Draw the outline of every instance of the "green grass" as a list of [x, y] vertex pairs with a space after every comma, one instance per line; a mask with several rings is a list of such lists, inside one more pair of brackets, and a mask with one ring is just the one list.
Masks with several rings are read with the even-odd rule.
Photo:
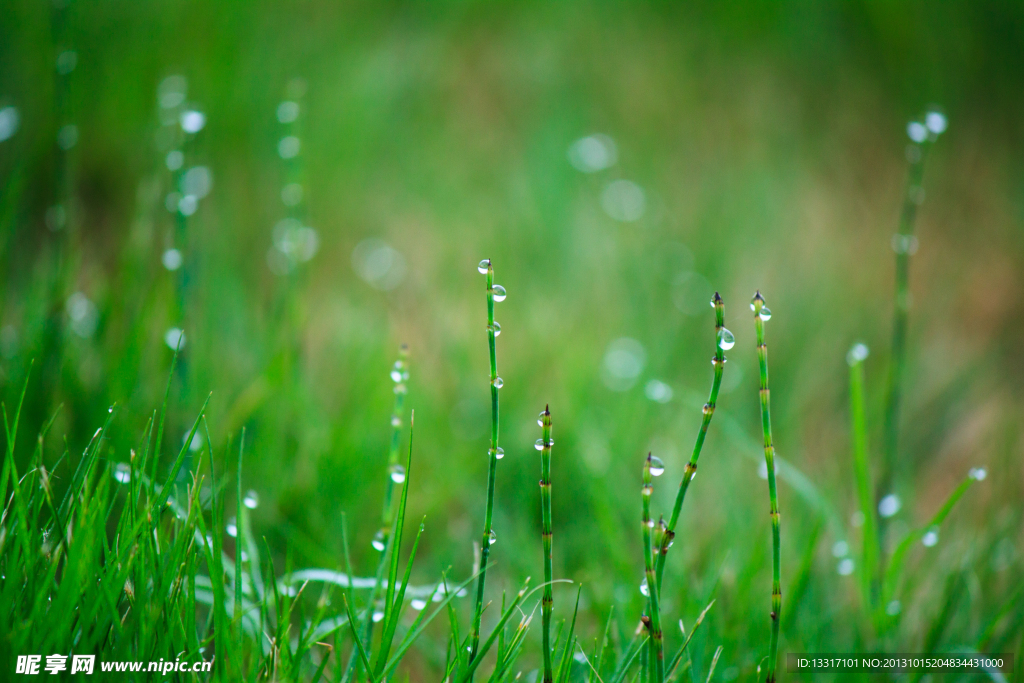
[[[798, 7], [754, 1], [734, 11], [708, 5], [357, 6], [257, 4], [243, 11], [217, 5], [70, 3], [65, 10], [18, 0], [0, 18], [0, 107], [17, 106], [21, 124], [0, 148], [0, 393], [7, 417], [0, 494], [0, 667], [11, 671], [17, 655], [86, 652], [108, 659], [213, 659], [212, 680], [452, 680], [594, 682], [764, 680], [769, 651], [1015, 651], [1024, 672], [1021, 432], [1019, 273], [1024, 272], [1019, 184], [1020, 8], [1011, 4]], [[735, 348], [716, 343], [727, 309], [757, 286], [771, 293], [773, 468], [765, 463], [756, 328], [731, 321]], [[502, 377], [499, 446], [493, 303], [485, 313], [475, 263], [489, 254], [513, 297], [500, 304]], [[930, 140], [907, 166], [905, 120], [933, 100], [948, 107], [950, 131]], [[165, 207], [193, 167], [209, 168], [214, 182], [194, 213]], [[535, 451], [537, 406], [556, 408], [560, 449]], [[187, 77], [185, 98], [170, 108], [157, 103], [158, 86], [174, 73]], [[785, 533], [775, 541], [759, 466], [782, 502]], [[648, 498], [636, 497], [647, 452], [666, 465]], [[191, 107], [206, 113], [206, 127], [186, 136], [177, 117]], [[786, 588], [772, 631], [764, 628], [771, 583]], [[77, 145], [57, 147], [58, 130], [77, 124]], [[76, 69], [55, 74], [56, 57], [75, 50]], [[280, 141], [295, 134], [299, 154], [282, 159]], [[897, 493], [900, 509], [881, 518], [878, 504]], [[873, 353], [843, 365], [854, 340]], [[171, 327], [186, 330], [177, 352], [164, 339]], [[297, 118], [278, 117], [282, 100], [298, 104]], [[661, 647], [642, 622], [658, 616]], [[169, 248], [181, 251], [180, 268], [164, 266]], [[416, 408], [415, 451], [407, 417]]]

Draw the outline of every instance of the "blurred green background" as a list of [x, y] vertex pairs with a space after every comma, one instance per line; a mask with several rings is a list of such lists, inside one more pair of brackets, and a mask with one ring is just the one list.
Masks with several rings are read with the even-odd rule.
[[[171, 359], [167, 332], [184, 329], [181, 362], [173, 377], [164, 455], [177, 448], [207, 393], [219, 473], [234, 470], [227, 439], [248, 428], [244, 486], [259, 493], [255, 530], [295, 566], [341, 567], [341, 511], [348, 513], [356, 563], [367, 574], [376, 560], [369, 541], [379, 524], [393, 387], [388, 375], [400, 342], [411, 346], [409, 397], [418, 424], [409, 514], [428, 517], [417, 578], [428, 582], [447, 564], [467, 575], [482, 522], [489, 418], [485, 291], [476, 263], [490, 257], [509, 298], [497, 306], [504, 459], [499, 463], [491, 593], [541, 571], [536, 413], [550, 402], [556, 438], [553, 463], [556, 574], [583, 582], [588, 635], [613, 602], [631, 619], [640, 612], [640, 460], [650, 449], [669, 466], [655, 490], [655, 507], [668, 509], [699, 424], [715, 346], [710, 294], [720, 290], [737, 344], [728, 356], [722, 395], [669, 564], [668, 610], [690, 621], [713, 593], [719, 600], [694, 645], [696, 659], [727, 642], [725, 679], [754, 670], [766, 637], [771, 554], [749, 299], [759, 287], [775, 315], [768, 327], [776, 446], [791, 470], [781, 485], [785, 595], [806, 552], [812, 573], [783, 631], [783, 650], [851, 650], [865, 640], [853, 577], [838, 574], [843, 542], [858, 545], [848, 430], [846, 352], [856, 340], [867, 343], [870, 446], [877, 463], [892, 311], [894, 233], [906, 175], [906, 123], [934, 103], [951, 122], [928, 159], [911, 282], [910, 348], [896, 490], [903, 502], [896, 530], [924, 523], [971, 467], [986, 466], [990, 476], [961, 502], [936, 548], [916, 548], [910, 562], [924, 569], [906, 594], [896, 642], [917, 651], [950, 589], [958, 596], [940, 642], [976, 645], [1021, 578], [1022, 556], [1024, 177], [1024, 7], [1018, 3], [526, 3], [126, 2], [11, 0], [0, 15], [0, 390], [10, 407], [36, 358], [23, 423], [32, 433], [62, 404], [45, 461], [56, 463], [64, 434], [74, 457], [117, 403], [108, 457], [125, 461], [164, 392]], [[989, 634], [1019, 648], [1024, 611], [1018, 604]], [[570, 591], [556, 591], [556, 611], [566, 610]]]

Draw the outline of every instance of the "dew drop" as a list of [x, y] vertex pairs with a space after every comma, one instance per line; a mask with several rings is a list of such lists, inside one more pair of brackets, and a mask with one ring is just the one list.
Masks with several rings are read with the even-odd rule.
[[706, 403], [703, 407], [702, 412], [705, 415], [709, 415], [713, 414], [714, 410], [714, 406], [710, 403]]
[[488, 455], [494, 454], [496, 460], [501, 460], [504, 456], [504, 452], [503, 448], [499, 447], [496, 449], [488, 449]]
[[852, 346], [847, 355], [847, 363], [851, 366], [866, 359], [869, 354], [869, 349], [864, 343], [857, 343]]
[[832, 553], [834, 557], [839, 558], [843, 558], [849, 554], [849, 546], [846, 541], [840, 540], [835, 543], [832, 548]]
[[504, 287], [500, 285], [494, 285], [491, 290], [493, 295], [494, 302], [500, 302], [505, 300], [506, 296], [506, 291]]
[[237, 538], [238, 534], [238, 527], [237, 522], [235, 518], [230, 518], [226, 525], [226, 532], [230, 537]]
[[494, 337], [500, 336], [501, 330], [500, 324], [498, 322], [494, 322], [493, 325], [488, 325], [488, 331], [493, 331]]
[[934, 110], [928, 112], [925, 117], [925, 125], [930, 132], [935, 135], [938, 135], [942, 133], [946, 130], [948, 124], [946, 116], [942, 113]]
[[410, 604], [413, 609], [417, 611], [422, 611], [427, 605], [426, 601], [421, 599], [416, 598], [411, 600]]
[[375, 611], [372, 616], [373, 623], [378, 623], [383, 620], [384, 616], [383, 611]]
[[478, 267], [478, 272], [485, 275], [490, 267], [491, 263], [489, 259], [484, 259], [479, 262]]
[[649, 456], [648, 461], [651, 475], [655, 477], [660, 476], [664, 473], [665, 469], [663, 461], [659, 458], [655, 456]]
[[496, 532], [492, 529], [489, 534], [488, 537], [488, 544], [491, 545], [495, 544], [497, 540]]
[[649, 595], [649, 590], [648, 583], [646, 577], [640, 582], [640, 590], [641, 594], [648, 598]]
[[729, 330], [724, 327], [718, 331], [717, 340], [719, 348], [723, 350], [731, 350], [735, 345], [735, 337]]
[[924, 142], [928, 134], [928, 128], [921, 122], [914, 121], [907, 124], [907, 135], [914, 143], [920, 143]]
[[385, 548], [385, 539], [384, 534], [382, 530], [378, 530], [371, 541], [371, 547], [381, 553]]
[[547, 444], [548, 447], [553, 446], [554, 442], [553, 439], [550, 439], [545, 442], [544, 439], [537, 439], [535, 443], [535, 449], [539, 451], [543, 449]]
[[402, 374], [400, 370], [393, 370], [390, 372], [390, 376], [393, 382], [397, 383], [402, 381]]
[[401, 419], [399, 416], [395, 415], [391, 418], [391, 426], [397, 428], [401, 426]]
[[498, 377], [497, 377], [491, 381], [492, 385], [497, 389], [499, 389], [503, 387], [503, 382], [502, 378]]
[[932, 527], [922, 536], [922, 544], [926, 547], [934, 547], [939, 541], [938, 527]]
[[770, 310], [767, 306], [762, 306], [760, 311], [759, 316], [762, 321], [766, 321], [770, 320], [772, 314]]
[[391, 480], [395, 483], [402, 484], [406, 479], [406, 472], [404, 466], [397, 463], [389, 467], [389, 475]]
[[879, 514], [884, 518], [888, 518], [894, 516], [901, 508], [901, 499], [895, 494], [888, 494], [879, 501], [878, 508]]
[[545, 412], [541, 412], [538, 417], [537, 424], [542, 427], [544, 426], [544, 418], [546, 417], [546, 413]]
[[901, 611], [901, 604], [899, 600], [891, 600], [886, 606], [885, 610], [887, 615], [892, 616], [897, 616]]
[[845, 558], [839, 562], [837, 568], [837, 572], [842, 576], [847, 576], [853, 573], [855, 568], [855, 564], [853, 560], [849, 558]]
[[131, 467], [126, 463], [118, 463], [113, 474], [114, 478], [121, 484], [128, 484], [131, 479]]
[[259, 498], [258, 493], [254, 490], [250, 489], [246, 494], [243, 500], [243, 504], [246, 508], [250, 509], [254, 509], [258, 507], [259, 503]]
[[980, 467], [976, 468], [972, 468], [969, 472], [969, 477], [977, 481], [983, 481], [987, 476], [987, 469]]

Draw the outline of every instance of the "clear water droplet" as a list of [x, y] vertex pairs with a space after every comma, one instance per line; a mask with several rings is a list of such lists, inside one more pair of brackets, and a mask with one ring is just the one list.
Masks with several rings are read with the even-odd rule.
[[907, 124], [907, 133], [909, 138], [916, 143], [921, 143], [925, 141], [928, 134], [928, 130], [924, 123], [913, 121]]
[[226, 532], [230, 537], [237, 538], [238, 536], [238, 527], [237, 522], [235, 518], [228, 519], [226, 526]]
[[498, 377], [496, 377], [496, 378], [492, 380], [492, 384], [495, 388], [499, 389], [503, 387], [503, 382], [502, 378]]
[[495, 302], [500, 302], [505, 300], [506, 296], [506, 291], [504, 287], [500, 285], [493, 285], [492, 290], [493, 298]]
[[401, 426], [401, 418], [396, 415], [391, 418], [391, 426], [397, 428]]
[[406, 472], [404, 466], [397, 463], [389, 467], [389, 473], [390, 479], [395, 483], [400, 484], [406, 481]]
[[639, 587], [641, 594], [648, 598], [649, 594], [649, 590], [647, 578], [645, 577], [641, 582]]
[[[641, 491], [642, 495], [646, 497], [651, 495], [653, 492], [653, 487], [649, 485], [643, 485]], [[646, 524], [649, 527], [653, 527], [654, 524], [652, 520], [648, 520]]]
[[504, 452], [503, 448], [499, 447], [496, 449], [488, 449], [488, 457], [493, 453], [495, 457], [498, 461], [504, 457]]
[[901, 611], [901, 602], [898, 600], [891, 600], [886, 606], [885, 610], [887, 615], [892, 616], [897, 616]]
[[378, 530], [371, 541], [371, 546], [380, 553], [385, 549], [385, 538], [383, 530]]
[[932, 527], [922, 536], [922, 544], [926, 547], [934, 547], [939, 541], [938, 527]]
[[972, 468], [969, 472], [969, 477], [977, 481], [983, 481], [987, 476], [987, 470], [981, 466], [976, 468]]
[[488, 537], [488, 541], [489, 545], [491, 545], [495, 544], [497, 540], [497, 536], [495, 531], [492, 529], [489, 534]]
[[847, 542], [843, 540], [840, 540], [835, 543], [832, 548], [832, 553], [834, 557], [839, 558], [846, 557], [849, 553], [849, 546]]
[[393, 382], [398, 383], [402, 381], [402, 375], [401, 371], [397, 370], [391, 370], [390, 376]]
[[869, 354], [869, 349], [864, 343], [856, 343], [851, 348], [847, 355], [847, 363], [851, 366], [866, 359]]
[[546, 413], [542, 411], [539, 415], [538, 417], [537, 424], [542, 427], [544, 426], [544, 418], [546, 417]]
[[662, 460], [655, 456], [649, 456], [648, 460], [651, 475], [655, 477], [661, 476], [665, 470], [665, 466]]
[[486, 274], [491, 264], [490, 259], [484, 259], [479, 262], [478, 267], [478, 272], [482, 274]]
[[938, 135], [942, 133], [946, 130], [948, 123], [946, 116], [941, 112], [932, 110], [928, 112], [925, 117], [925, 125], [929, 131], [934, 135]]
[[735, 346], [735, 337], [728, 329], [724, 327], [718, 331], [717, 340], [719, 348], [723, 350], [729, 350]]
[[767, 306], [762, 306], [760, 311], [759, 316], [762, 321], [767, 321], [771, 319], [772, 314], [770, 310]]
[[543, 439], [537, 439], [535, 443], [535, 449], [539, 451], [543, 450], [546, 444], [548, 447], [553, 446], [554, 443], [553, 439], [549, 439], [546, 443]]
[[849, 558], [845, 558], [838, 563], [837, 572], [842, 576], [847, 576], [853, 573], [855, 568], [855, 564], [853, 560]]
[[899, 497], [895, 494], [888, 494], [879, 501], [878, 508], [879, 513], [882, 517], [887, 518], [894, 516], [901, 508], [902, 503]]
[[128, 484], [131, 479], [131, 467], [126, 463], [118, 463], [115, 468], [113, 474], [114, 478], [121, 484]]
[[410, 604], [412, 608], [417, 611], [422, 611], [427, 605], [426, 601], [418, 598], [415, 598], [411, 600]]
[[713, 414], [714, 410], [714, 406], [709, 403], [705, 403], [701, 412], [705, 415], [709, 415]]
[[246, 508], [251, 509], [255, 509], [259, 504], [259, 498], [258, 493], [254, 490], [250, 489], [246, 494], [243, 500], [243, 504]]
[[384, 611], [375, 611], [372, 616], [373, 623], [378, 623], [383, 620], [384, 616]]
[[488, 331], [493, 331], [495, 337], [500, 336], [501, 330], [500, 324], [498, 322], [494, 322], [493, 325], [488, 325]]

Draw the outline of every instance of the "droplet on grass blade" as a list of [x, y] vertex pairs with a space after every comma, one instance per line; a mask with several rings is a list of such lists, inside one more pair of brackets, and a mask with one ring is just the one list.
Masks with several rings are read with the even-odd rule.
[[938, 527], [932, 527], [922, 536], [922, 544], [926, 547], [934, 547], [939, 541]]
[[497, 536], [495, 531], [492, 529], [489, 534], [488, 537], [488, 544], [491, 545], [495, 544], [497, 540]]
[[113, 474], [115, 480], [122, 484], [128, 484], [131, 479], [131, 467], [126, 463], [118, 463], [115, 468]]
[[488, 449], [488, 457], [493, 453], [493, 454], [498, 461], [504, 457], [504, 452], [503, 448], [499, 447], [496, 449]]
[[493, 386], [497, 389], [501, 389], [503, 386], [503, 381], [501, 377], [496, 377], [491, 382]]
[[946, 116], [942, 113], [933, 109], [927, 113], [925, 117], [925, 125], [930, 133], [936, 136], [943, 133], [947, 128], [948, 122]]
[[639, 589], [642, 595], [648, 598], [649, 594], [649, 590], [647, 578], [646, 577], [641, 581]]
[[666, 403], [672, 400], [673, 394], [672, 388], [666, 383], [656, 379], [651, 379], [645, 386], [645, 396], [650, 400], [660, 403]]
[[662, 475], [665, 470], [665, 466], [662, 460], [655, 456], [649, 456], [648, 459], [650, 472], [652, 476], [657, 477]]
[[869, 354], [869, 349], [865, 344], [858, 342], [852, 346], [847, 355], [847, 361], [848, 365], [852, 366], [861, 361], [865, 360]]
[[888, 494], [879, 501], [878, 508], [879, 514], [884, 518], [888, 518], [894, 516], [901, 508], [902, 504], [900, 498], [895, 494]]
[[735, 338], [732, 332], [724, 327], [718, 331], [717, 338], [718, 347], [724, 350], [731, 350], [735, 345]]
[[506, 291], [504, 287], [496, 284], [491, 289], [492, 294], [495, 302], [503, 302], [506, 298]]
[[924, 123], [913, 121], [907, 124], [907, 135], [914, 143], [923, 143], [927, 138], [928, 134], [928, 130]]
[[180, 328], [172, 327], [165, 333], [164, 338], [165, 343], [170, 349], [175, 350], [179, 348], [184, 348], [186, 341], [186, 335]]
[[537, 439], [535, 443], [535, 449], [539, 451], [543, 450], [545, 445], [552, 446], [554, 442], [553, 439], [546, 442], [542, 439]]
[[298, 118], [300, 110], [299, 103], [292, 101], [284, 101], [279, 104], [276, 112], [278, 121], [283, 124], [294, 122]]
[[835, 543], [832, 548], [832, 553], [834, 557], [839, 558], [844, 557], [849, 554], [849, 547], [847, 541], [840, 540]]
[[892, 616], [898, 615], [901, 611], [901, 602], [898, 600], [891, 600], [886, 606], [885, 610], [887, 615]]
[[406, 472], [404, 466], [396, 463], [396, 464], [390, 466], [389, 471], [389, 475], [392, 481], [399, 484], [403, 483], [406, 479]]
[[278, 146], [278, 153], [281, 158], [286, 159], [290, 159], [298, 156], [301, 148], [301, 140], [296, 136], [286, 136], [279, 141]]
[[181, 253], [178, 249], [171, 248], [164, 251], [161, 257], [161, 262], [166, 269], [170, 271], [174, 271], [181, 267], [183, 261], [183, 257]]
[[228, 520], [225, 528], [226, 532], [230, 537], [237, 538], [238, 534], [238, 526], [235, 517]]
[[184, 154], [179, 150], [172, 150], [165, 156], [165, 164], [169, 171], [175, 171], [181, 168], [184, 162]]
[[479, 262], [478, 267], [478, 272], [485, 275], [490, 267], [491, 263], [489, 259], [484, 259]]
[[378, 530], [374, 536], [371, 541], [371, 546], [379, 552], [383, 551], [385, 547], [385, 539], [384, 534], [382, 530]]
[[855, 568], [855, 564], [853, 560], [849, 558], [845, 558], [838, 563], [837, 572], [842, 576], [847, 576], [853, 573]]
[[983, 481], [987, 476], [987, 470], [981, 466], [976, 468], [972, 468], [969, 472], [969, 477], [977, 481]]
[[184, 132], [191, 134], [197, 133], [205, 126], [206, 118], [204, 114], [196, 110], [187, 110], [180, 115], [180, 124]]
[[414, 610], [418, 611], [422, 611], [427, 605], [426, 601], [418, 598], [411, 599], [410, 605]]
[[495, 337], [500, 336], [501, 330], [500, 324], [498, 322], [494, 322], [493, 325], [488, 325], [488, 331], [493, 331]]
[[760, 311], [759, 316], [762, 321], [767, 321], [771, 319], [772, 314], [770, 310], [767, 306], [762, 306]]
[[383, 611], [375, 611], [372, 616], [373, 623], [377, 623], [383, 620], [384, 616]]
[[258, 493], [254, 490], [250, 489], [245, 495], [243, 499], [243, 504], [246, 508], [250, 509], [254, 509], [258, 507], [259, 503], [259, 498]]

